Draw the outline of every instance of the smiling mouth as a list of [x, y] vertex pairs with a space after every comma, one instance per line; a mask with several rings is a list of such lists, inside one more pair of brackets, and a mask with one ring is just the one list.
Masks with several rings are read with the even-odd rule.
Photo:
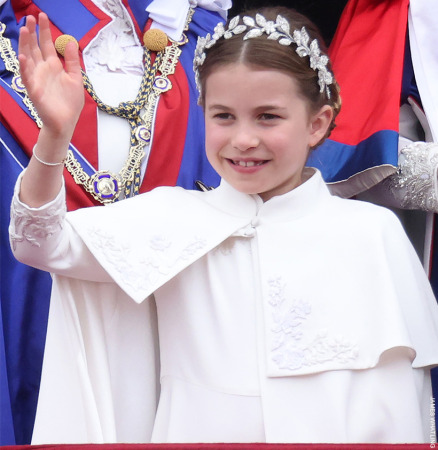
[[230, 158], [231, 163], [237, 166], [246, 167], [250, 167], [259, 166], [264, 164], [268, 161], [250, 161], [232, 160]]

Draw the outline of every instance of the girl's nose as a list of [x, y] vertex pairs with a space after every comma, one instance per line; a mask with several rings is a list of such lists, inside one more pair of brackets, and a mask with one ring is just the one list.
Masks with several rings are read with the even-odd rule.
[[232, 146], [240, 151], [246, 151], [255, 148], [259, 145], [260, 140], [256, 133], [250, 128], [241, 126], [236, 128], [235, 133], [232, 139]]

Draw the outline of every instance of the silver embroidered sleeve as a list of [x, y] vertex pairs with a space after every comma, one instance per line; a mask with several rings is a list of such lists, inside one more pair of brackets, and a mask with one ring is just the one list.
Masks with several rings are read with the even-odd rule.
[[391, 195], [400, 206], [405, 209], [416, 209], [434, 212], [438, 212], [438, 195], [437, 191], [438, 183], [437, 177], [438, 155], [438, 144], [434, 143], [414, 142], [400, 150], [399, 157], [399, 166], [397, 172], [384, 181], [384, 185]]

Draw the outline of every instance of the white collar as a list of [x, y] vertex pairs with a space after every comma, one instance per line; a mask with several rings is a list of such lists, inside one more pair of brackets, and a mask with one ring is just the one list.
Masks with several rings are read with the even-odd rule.
[[234, 216], [246, 216], [255, 214], [260, 218], [275, 222], [282, 221], [293, 220], [311, 213], [320, 207], [320, 203], [332, 197], [323, 179], [321, 173], [316, 169], [306, 167], [304, 173], [305, 181], [294, 189], [282, 195], [276, 196], [265, 202], [257, 195], [250, 195], [239, 192], [224, 180], [222, 180], [220, 186], [216, 189], [206, 193], [206, 200], [219, 209]]
[[151, 28], [157, 28], [163, 31], [170, 37], [175, 40], [179, 40], [182, 34], [185, 24], [188, 12], [190, 6], [194, 7], [199, 6], [205, 9], [218, 12], [224, 18], [226, 19], [227, 11], [231, 6], [231, 0], [154, 0], [146, 9], [149, 13], [150, 17], [153, 21]]

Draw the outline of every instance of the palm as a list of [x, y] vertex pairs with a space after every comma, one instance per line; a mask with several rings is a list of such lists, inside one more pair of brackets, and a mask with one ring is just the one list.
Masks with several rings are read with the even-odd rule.
[[76, 122], [78, 116], [82, 107], [83, 99], [83, 87], [81, 78], [73, 77], [64, 71], [59, 60], [56, 58], [50, 58], [36, 66], [31, 80], [27, 85], [28, 94], [35, 106], [44, 124], [54, 129], [61, 129], [63, 124], [68, 123]]
[[83, 86], [78, 55], [73, 43], [65, 49], [65, 70], [57, 55], [52, 42], [47, 17], [42, 15], [39, 22], [40, 26], [40, 37], [38, 46], [35, 30], [35, 22], [34, 18], [28, 18], [26, 25], [21, 32], [19, 54], [22, 78], [30, 98], [34, 104], [45, 126], [58, 133], [73, 129], [79, 117], [84, 101]]

